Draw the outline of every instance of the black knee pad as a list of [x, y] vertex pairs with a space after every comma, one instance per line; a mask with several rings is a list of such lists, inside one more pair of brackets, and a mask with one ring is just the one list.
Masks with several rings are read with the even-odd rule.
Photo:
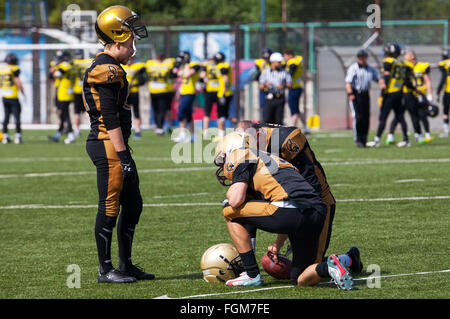
[[292, 267], [291, 269], [290, 276], [290, 280], [292, 285], [297, 286], [298, 283], [297, 282], [299, 275], [304, 271], [298, 267]]

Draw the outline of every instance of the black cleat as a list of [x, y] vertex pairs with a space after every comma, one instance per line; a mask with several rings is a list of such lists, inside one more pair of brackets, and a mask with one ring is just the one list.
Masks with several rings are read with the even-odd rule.
[[130, 283], [135, 282], [138, 280], [136, 278], [124, 273], [116, 269], [112, 269], [112, 270], [105, 274], [98, 274], [98, 283]]
[[361, 261], [360, 256], [360, 252], [358, 248], [354, 246], [348, 250], [346, 254], [352, 259], [352, 263], [350, 267], [349, 268], [351, 273], [354, 274], [360, 274], [363, 268], [363, 264]]
[[121, 273], [126, 275], [131, 276], [137, 279], [138, 280], [151, 280], [155, 279], [155, 275], [153, 274], [144, 272], [141, 268], [135, 265], [130, 265], [132, 266], [128, 266], [125, 270], [121, 270]]

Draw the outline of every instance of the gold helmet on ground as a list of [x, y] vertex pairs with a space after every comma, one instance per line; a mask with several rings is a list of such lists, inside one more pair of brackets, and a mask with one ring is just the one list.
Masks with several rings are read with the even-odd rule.
[[216, 172], [216, 176], [218, 180], [222, 185], [227, 186], [225, 176], [221, 175], [226, 159], [229, 154], [235, 150], [242, 148], [256, 148], [256, 141], [248, 134], [244, 132], [239, 131], [235, 131], [226, 135], [217, 145], [214, 160], [214, 164], [220, 168]]
[[117, 42], [122, 43], [128, 40], [133, 35], [138, 40], [148, 36], [146, 26], [142, 24], [135, 24], [139, 17], [135, 12], [124, 6], [118, 5], [110, 6], [100, 13], [95, 24], [95, 30], [100, 41], [103, 45]]
[[203, 279], [208, 282], [225, 282], [230, 279], [238, 277], [243, 270], [239, 253], [233, 245], [225, 243], [217, 244], [207, 249], [202, 256], [201, 261], [201, 267], [203, 274]]

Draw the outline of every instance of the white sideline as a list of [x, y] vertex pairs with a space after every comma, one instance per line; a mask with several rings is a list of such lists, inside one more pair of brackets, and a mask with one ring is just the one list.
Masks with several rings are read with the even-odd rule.
[[[450, 163], [450, 158], [441, 158], [439, 159], [401, 159], [383, 160], [379, 159], [373, 160], [344, 161], [345, 162], [323, 162], [322, 165], [325, 166], [352, 165], [364, 165], [387, 164], [402, 164], [425, 163]], [[65, 176], [78, 175], [84, 175], [95, 174], [95, 170], [90, 171], [59, 172], [30, 173], [22, 174], [4, 174], [0, 175], [0, 179], [13, 178], [18, 178], [22, 177], [26, 178], [37, 177]], [[140, 169], [138, 173], [159, 173], [180, 172], [212, 170], [217, 168], [214, 166], [196, 166], [192, 167], [159, 168], [151, 169]]]
[[[185, 299], [205, 297], [218, 296], [222, 295], [235, 294], [250, 293], [268, 290], [280, 289], [289, 288], [293, 288], [296, 286], [290, 285], [286, 285], [284, 286], [277, 286], [273, 287], [259, 288], [248, 290], [234, 291], [219, 293], [215, 293], [205, 294], [186, 296], [175, 298], [171, 298], [167, 295], [156, 297], [153, 299]], [[381, 278], [387, 278], [407, 276], [423, 275], [439, 273], [443, 273], [450, 272], [450, 268], [445, 270], [423, 272], [409, 273], [389, 275], [375, 276], [371, 276], [363, 278], [355, 278], [354, 281], [358, 281], [371, 280]], [[323, 282], [318, 285], [328, 285], [328, 282]]]
[[[75, 209], [96, 208], [98, 204], [79, 204], [55, 205], [33, 204], [27, 204], [25, 205], [16, 205], [0, 206], [0, 210], [27, 209]], [[421, 200], [435, 200], [450, 199], [450, 195], [444, 195], [440, 196], [422, 196], [381, 198], [353, 199], [337, 199], [336, 202], [371, 202], [394, 201]], [[222, 206], [223, 204], [219, 202], [192, 202], [190, 203], [147, 203], [142, 206], [147, 207], [179, 207], [202, 206]], [[186, 198], [192, 195], [197, 196], [205, 195], [210, 193], [197, 193], [193, 194], [186, 194]], [[176, 196], [182, 197], [182, 194], [177, 194]], [[157, 196], [158, 199], [162, 197]]]

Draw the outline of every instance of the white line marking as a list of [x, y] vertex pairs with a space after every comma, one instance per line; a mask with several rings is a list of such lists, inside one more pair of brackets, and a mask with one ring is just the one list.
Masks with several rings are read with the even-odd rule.
[[[440, 159], [399, 159], [383, 160], [379, 159], [371, 160], [349, 161], [337, 162], [323, 162], [322, 165], [325, 166], [352, 165], [360, 165], [393, 164], [403, 164], [426, 163], [450, 163], [450, 158], [442, 158]], [[94, 170], [90, 171], [66, 172], [49, 172], [37, 173], [15, 174], [6, 174], [0, 175], [0, 179], [13, 178], [26, 177], [24, 178], [39, 177], [66, 176], [95, 174]], [[217, 168], [213, 166], [198, 166], [194, 167], [185, 167], [165, 168], [143, 169], [139, 169], [139, 173], [160, 173], [183, 172], [195, 171], [212, 170]]]
[[395, 183], [402, 183], [417, 182], [423, 182], [426, 180], [422, 179], [403, 179], [399, 180], [396, 180]]
[[[55, 172], [37, 173], [15, 174], [8, 174], [0, 175], [0, 179], [13, 178], [23, 177], [27, 178], [36, 177], [43, 177], [62, 176], [85, 175], [97, 174], [95, 171], [78, 171], [74, 172]], [[138, 172], [141, 173], [161, 173], [184, 172], [195, 171], [212, 170], [217, 168], [215, 167], [184, 167], [180, 168], [167, 168], [145, 169], [139, 169]]]
[[[202, 294], [196, 295], [186, 296], [175, 298], [178, 299], [185, 299], [205, 297], [218, 296], [222, 295], [235, 294], [250, 293], [269, 290], [291, 288], [296, 287], [292, 285], [286, 285], [284, 286], [277, 286], [273, 287], [259, 288], [248, 290], [234, 291], [219, 293]], [[446, 273], [450, 272], [450, 268], [445, 270], [433, 271], [423, 272], [409, 273], [389, 275], [375, 276], [371, 276], [363, 278], [355, 278], [354, 281], [358, 281], [371, 280], [379, 278], [387, 278], [407, 276], [423, 275], [441, 273]], [[160, 296], [155, 298], [171, 299], [167, 294], [166, 295]], [[330, 282], [323, 282], [318, 285], [328, 285]]]
[[[18, 205], [0, 206], [0, 210], [27, 209], [73, 209], [96, 208], [98, 204], [73, 205], [55, 205], [33, 204], [28, 204], [24, 205]], [[380, 198], [358, 199], [337, 199], [337, 202], [371, 202], [394, 201], [423, 200], [433, 200], [450, 199], [449, 194], [444, 196], [421, 196], [409, 197], [387, 198]], [[147, 203], [142, 206], [147, 207], [178, 207], [201, 206], [223, 206], [223, 204], [219, 202], [192, 202], [190, 203]]]

